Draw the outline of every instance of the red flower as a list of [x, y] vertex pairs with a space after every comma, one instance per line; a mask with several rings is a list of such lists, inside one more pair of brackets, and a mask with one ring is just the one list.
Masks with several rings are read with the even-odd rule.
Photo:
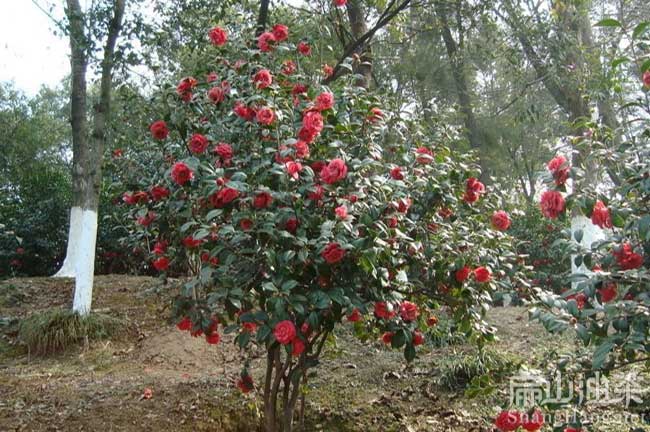
[[308, 88], [308, 86], [304, 84], [295, 84], [292, 89], [291, 93], [293, 94], [291, 95], [297, 95], [302, 94], [307, 92]]
[[192, 322], [189, 317], [185, 317], [177, 324], [177, 328], [182, 331], [187, 331], [191, 330], [193, 325]]
[[154, 201], [158, 201], [162, 200], [166, 198], [170, 195], [170, 191], [166, 188], [162, 186], [156, 185], [151, 188], [150, 193]]
[[152, 263], [155, 269], [159, 271], [165, 271], [168, 269], [170, 261], [167, 257], [160, 257], [155, 260]]
[[392, 217], [388, 219], [388, 227], [391, 228], [397, 228], [399, 224], [399, 222], [397, 218], [396, 217]]
[[253, 76], [253, 81], [255, 85], [258, 89], [263, 89], [269, 87], [272, 83], [273, 79], [271, 73], [266, 69], [261, 69]]
[[285, 345], [291, 343], [296, 337], [296, 330], [295, 326], [293, 322], [289, 320], [285, 320], [276, 324], [273, 333], [275, 338], [280, 344]]
[[249, 333], [253, 333], [256, 331], [257, 327], [257, 326], [255, 323], [251, 322], [245, 322], [241, 324], [244, 331]]
[[285, 223], [285, 227], [286, 231], [291, 232], [289, 233], [295, 234], [300, 224], [298, 219], [294, 217], [290, 217]]
[[257, 122], [263, 125], [267, 125], [267, 126], [272, 124], [275, 118], [275, 114], [274, 113], [271, 109], [267, 108], [262, 108], [257, 112], [256, 117]]
[[432, 315], [433, 316], [429, 316], [427, 320], [427, 326], [431, 327], [436, 325], [438, 323], [438, 319], [437, 317]]
[[247, 121], [251, 121], [255, 118], [256, 114], [255, 110], [248, 107], [241, 102], [237, 101], [234, 106], [233, 110], [237, 116]]
[[494, 424], [500, 431], [505, 432], [511, 432], [517, 430], [521, 424], [521, 415], [518, 411], [514, 410], [508, 411], [503, 411], [499, 414], [495, 420]]
[[586, 295], [584, 293], [580, 292], [580, 293], [570, 295], [566, 297], [566, 301], [572, 300], [576, 301], [576, 302], [578, 309], [582, 309], [585, 306], [587, 299]]
[[218, 344], [220, 341], [220, 336], [218, 332], [215, 331], [210, 334], [206, 334], [206, 342], [209, 344]]
[[474, 275], [477, 282], [481, 283], [485, 283], [490, 281], [491, 279], [491, 273], [489, 269], [485, 267], [479, 267], [474, 270]]
[[297, 67], [295, 63], [291, 60], [285, 60], [282, 66], [281, 73], [285, 75], [291, 75], [296, 71]]
[[302, 164], [296, 162], [290, 161], [285, 164], [285, 166], [290, 177], [294, 179], [298, 179], [299, 178], [299, 174], [302, 170]]
[[542, 194], [540, 203], [541, 211], [545, 217], [553, 219], [558, 217], [564, 210], [565, 206], [565, 202], [563, 197], [560, 192], [556, 191], [548, 190]]
[[302, 41], [298, 43], [297, 48], [298, 52], [303, 55], [307, 56], [311, 55], [311, 48], [309, 44], [303, 41]]
[[208, 144], [208, 140], [205, 136], [201, 134], [195, 133], [191, 137], [188, 145], [192, 153], [196, 154], [200, 154], [204, 152], [207, 148]]
[[469, 276], [471, 272], [471, 270], [468, 266], [464, 266], [464, 267], [460, 269], [455, 272], [455, 279], [459, 282], [461, 283], [468, 279]]
[[359, 308], [354, 308], [352, 312], [346, 317], [349, 322], [357, 322], [361, 320], [361, 315], [359, 310], [357, 309]]
[[231, 159], [233, 156], [233, 150], [231, 146], [231, 145], [221, 142], [214, 148], [213, 152], [217, 154], [223, 161], [227, 161]]
[[194, 177], [194, 173], [185, 163], [181, 162], [177, 162], [172, 166], [171, 173], [171, 177], [174, 182], [181, 186], [182, 186], [189, 181]]
[[251, 376], [246, 374], [247, 375], [242, 375], [240, 379], [238, 380], [236, 384], [242, 393], [248, 393], [252, 390], [254, 389], [254, 382]]
[[320, 176], [323, 181], [328, 184], [333, 184], [340, 180], [344, 179], [347, 175], [348, 170], [345, 162], [341, 159], [333, 159], [328, 165], [324, 167], [320, 173]]
[[152, 398], [153, 396], [153, 392], [151, 388], [144, 388], [142, 399], [148, 400]]
[[617, 285], [614, 281], [606, 284], [600, 289], [598, 291], [601, 296], [601, 299], [603, 303], [609, 302], [615, 299], [617, 295]]
[[155, 212], [151, 211], [148, 211], [146, 215], [137, 217], [137, 223], [145, 227], [149, 226], [156, 218], [157, 216]]
[[602, 228], [612, 228], [612, 221], [611, 216], [609, 210], [602, 201], [598, 200], [594, 206], [592, 213], [591, 219], [592, 223]]
[[186, 236], [182, 241], [183, 245], [187, 248], [191, 249], [195, 248], [199, 246], [203, 243], [203, 239], [196, 239], [192, 236]]
[[192, 96], [192, 90], [197, 84], [197, 80], [192, 77], [186, 77], [181, 80], [178, 85], [176, 90], [178, 95], [180, 96], [183, 101], [187, 102], [191, 100]]
[[339, 243], [331, 242], [322, 250], [321, 255], [329, 265], [337, 263], [343, 259], [345, 255], [345, 250], [340, 247]]
[[309, 146], [305, 141], [299, 140], [295, 143], [295, 154], [297, 158], [305, 158], [309, 157], [310, 153]]
[[325, 77], [329, 77], [333, 75], [334, 71], [334, 70], [331, 65], [326, 64], [324, 65], [323, 66], [323, 74]]
[[282, 24], [276, 24], [272, 29], [272, 33], [277, 41], [280, 42], [286, 40], [288, 37], [289, 31], [287, 26]]
[[153, 253], [157, 255], [162, 255], [166, 252], [167, 246], [167, 242], [160, 240], [158, 240], [155, 244], [153, 249], [152, 250]]
[[421, 164], [427, 164], [433, 161], [434, 153], [429, 149], [425, 147], [419, 147], [416, 151], [416, 161]]
[[217, 104], [223, 101], [225, 97], [225, 93], [223, 89], [220, 87], [212, 87], [208, 92], [208, 97], [213, 103]]
[[412, 342], [414, 346], [418, 346], [423, 344], [424, 342], [424, 337], [422, 333], [418, 330], [415, 330], [412, 334]]
[[314, 189], [313, 190], [309, 192], [308, 197], [310, 200], [318, 202], [318, 201], [322, 200], [324, 193], [324, 188], [320, 185], [315, 185]]
[[218, 74], [217, 76], [216, 72], [210, 72], [206, 77], [206, 81], [209, 83], [213, 82], [217, 80], [218, 80]]
[[400, 167], [395, 167], [390, 170], [390, 175], [392, 179], [397, 180], [403, 180], [404, 178], [404, 176], [402, 172]]
[[382, 335], [382, 339], [383, 343], [388, 344], [386, 345], [391, 344], [394, 333], [390, 332], [386, 332]]
[[204, 263], [208, 263], [211, 265], [216, 266], [220, 263], [217, 257], [211, 257], [211, 256], [209, 252], [203, 252], [200, 257], [202, 262]]
[[119, 158], [123, 156], [123, 150], [118, 148], [119, 149], [114, 149], [112, 153], [113, 158]]
[[219, 27], [214, 27], [209, 31], [208, 35], [212, 44], [216, 46], [223, 46], [227, 41], [227, 34], [223, 28]]
[[544, 424], [544, 415], [539, 409], [535, 409], [533, 413], [529, 415], [530, 414], [525, 414], [521, 415], [521, 427], [527, 431], [530, 432], [538, 431]]
[[568, 427], [564, 429], [564, 432], [582, 432], [582, 430], [583, 429], [579, 428]]
[[276, 42], [275, 36], [270, 32], [263, 32], [258, 38], [258, 48], [263, 52], [267, 52], [271, 51], [273, 47]]
[[342, 205], [335, 208], [335, 213], [338, 219], [346, 219], [348, 215], [347, 207], [344, 205]]
[[324, 126], [323, 118], [320, 112], [316, 111], [309, 111], [303, 116], [302, 123], [302, 127], [298, 134], [300, 139], [310, 144], [318, 135], [322, 130]]
[[247, 231], [251, 229], [253, 225], [253, 221], [247, 218], [245, 218], [240, 220], [239, 224], [242, 230]]
[[292, 356], [298, 357], [296, 356], [298, 356], [303, 352], [305, 348], [305, 344], [304, 343], [300, 338], [296, 337], [292, 342]]
[[228, 204], [232, 202], [239, 197], [239, 191], [232, 188], [226, 187], [211, 195], [209, 199], [211, 204], [216, 208], [221, 208]]
[[346, 3], [347, 5], [347, 0], [334, 0], [334, 5], [337, 7], [345, 7]]
[[384, 114], [382, 110], [380, 108], [374, 107], [370, 109], [370, 112], [367, 117], [367, 120], [372, 123], [375, 123], [383, 119]]
[[169, 130], [166, 124], [163, 120], [158, 120], [151, 124], [149, 129], [152, 135], [155, 139], [160, 140], [166, 139], [169, 134]]
[[646, 70], [643, 74], [642, 77], [642, 81], [645, 87], [650, 87], [650, 70]]
[[253, 207], [257, 209], [261, 209], [269, 207], [273, 200], [273, 199], [270, 193], [266, 192], [260, 192], [258, 193], [257, 193], [253, 200]]
[[396, 208], [399, 213], [407, 213], [410, 208], [412, 204], [412, 202], [411, 198], [402, 198], [398, 200], [396, 204]]
[[393, 318], [397, 313], [385, 302], [381, 301], [375, 303], [374, 308], [374, 315], [378, 318], [387, 320]]
[[400, 305], [400, 315], [403, 320], [408, 322], [416, 320], [419, 314], [417, 305], [409, 301], [403, 301]]
[[319, 111], [323, 111], [331, 109], [334, 105], [334, 95], [329, 92], [323, 92], [316, 97], [315, 104], [315, 108]]
[[616, 259], [618, 264], [622, 270], [630, 270], [638, 268], [643, 265], [643, 257], [633, 251], [632, 246], [628, 243], [624, 243], [618, 250], [614, 250], [612, 253]]
[[485, 187], [482, 182], [475, 178], [471, 176], [466, 182], [466, 190], [463, 199], [467, 203], [471, 204], [475, 202], [479, 199], [481, 194], [485, 192]]
[[494, 212], [491, 218], [492, 226], [496, 229], [502, 231], [506, 231], [510, 227], [511, 223], [509, 216], [504, 210], [499, 210]]
[[547, 168], [552, 174], [556, 184], [558, 186], [564, 185], [567, 179], [568, 179], [570, 167], [568, 165], [567, 160], [564, 156], [560, 155], [550, 160], [547, 164]]

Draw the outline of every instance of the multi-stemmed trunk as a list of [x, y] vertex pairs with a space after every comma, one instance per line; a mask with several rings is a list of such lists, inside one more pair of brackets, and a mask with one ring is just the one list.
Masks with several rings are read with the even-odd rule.
[[73, 310], [83, 315], [88, 314], [91, 308], [97, 228], [97, 215], [102, 176], [101, 163], [106, 141], [106, 127], [110, 111], [110, 101], [112, 85], [112, 74], [116, 41], [121, 29], [125, 6], [125, 0], [115, 0], [112, 18], [108, 24], [108, 31], [101, 68], [100, 98], [94, 108], [92, 133], [88, 134], [88, 122], [86, 116], [87, 87], [86, 74], [91, 43], [85, 32], [84, 14], [78, 0], [67, 0], [66, 14], [68, 18], [71, 53], [72, 85], [71, 94], [71, 119], [73, 150], [73, 168], [72, 172], [73, 192], [73, 203], [70, 213], [70, 224], [66, 257], [62, 267], [54, 276], [75, 278], [75, 291], [73, 305]]

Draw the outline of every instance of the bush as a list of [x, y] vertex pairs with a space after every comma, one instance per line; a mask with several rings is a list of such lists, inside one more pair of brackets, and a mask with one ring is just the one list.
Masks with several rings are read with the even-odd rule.
[[21, 321], [18, 334], [19, 340], [27, 347], [30, 354], [41, 355], [47, 355], [60, 352], [86, 341], [92, 341], [106, 339], [124, 330], [125, 326], [123, 321], [103, 314], [95, 313], [86, 316], [82, 316], [70, 310], [55, 309], [43, 312], [36, 313]]
[[484, 350], [478, 352], [458, 354], [454, 354], [446, 357], [441, 363], [439, 367], [439, 373], [438, 384], [449, 390], [458, 390], [465, 389], [470, 383], [475, 384], [487, 381], [492, 385], [519, 368], [520, 363], [511, 357], [492, 350]]

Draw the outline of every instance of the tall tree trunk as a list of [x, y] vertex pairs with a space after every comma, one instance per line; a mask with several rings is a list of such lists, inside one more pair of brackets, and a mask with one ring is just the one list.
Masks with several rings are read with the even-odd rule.
[[[441, 24], [441, 31], [448, 57], [450, 62], [458, 99], [460, 110], [462, 115], [467, 137], [471, 148], [478, 151], [481, 163], [483, 181], [487, 179], [488, 171], [487, 166], [481, 153], [482, 147], [481, 133], [474, 112], [471, 91], [469, 86], [466, 72], [462, 42], [463, 32], [462, 28], [457, 29], [459, 36], [459, 43], [454, 39], [450, 27], [447, 7], [451, 4], [436, 1], [434, 7]], [[462, 0], [456, 0], [457, 16], [460, 17], [460, 12], [458, 9]], [[458, 22], [459, 28], [461, 23], [459, 18]]]
[[[372, 63], [371, 48], [369, 44], [361, 44], [354, 52], [359, 58], [358, 62], [354, 62], [354, 72], [360, 76], [356, 83], [357, 86], [363, 87], [367, 88], [370, 84], [372, 77]], [[347, 4], [347, 12], [350, 23], [351, 33], [354, 40], [359, 40], [362, 36], [368, 32], [365, 16], [364, 12], [359, 0], [350, 0]]]
[[82, 315], [88, 314], [91, 309], [97, 227], [97, 215], [102, 176], [101, 165], [106, 139], [106, 126], [110, 112], [110, 104], [115, 46], [121, 29], [125, 6], [125, 0], [114, 0], [113, 16], [108, 25], [108, 32], [101, 65], [100, 100], [93, 107], [94, 112], [92, 133], [89, 137], [86, 115], [86, 103], [87, 97], [86, 74], [88, 59], [89, 42], [84, 33], [84, 15], [78, 0], [67, 0], [67, 12], [70, 28], [71, 61], [72, 75], [71, 106], [71, 123], [73, 134], [73, 204], [68, 242], [68, 254], [65, 261], [72, 264], [66, 268], [66, 273], [72, 269], [75, 280], [75, 291], [72, 309]]
[[260, 35], [265, 31], [268, 20], [268, 17], [270, 0], [261, 0], [258, 15], [256, 26], [256, 35]]

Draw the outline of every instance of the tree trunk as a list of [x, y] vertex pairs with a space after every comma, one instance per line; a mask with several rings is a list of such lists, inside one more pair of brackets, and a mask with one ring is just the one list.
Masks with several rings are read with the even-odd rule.
[[116, 41], [122, 26], [122, 22], [125, 6], [125, 0], [115, 0], [113, 14], [108, 26], [108, 33], [101, 68], [100, 100], [94, 107], [93, 130], [89, 138], [86, 114], [86, 102], [87, 98], [86, 75], [88, 61], [89, 41], [84, 32], [84, 15], [78, 0], [67, 0], [66, 12], [69, 22], [71, 54], [72, 83], [71, 96], [71, 120], [73, 143], [73, 203], [68, 241], [67, 255], [62, 268], [56, 275], [75, 276], [75, 291], [72, 309], [82, 315], [89, 314], [91, 307], [97, 227], [97, 214], [102, 177], [101, 162], [106, 140], [106, 126], [110, 110], [110, 100], [112, 84], [112, 73]]
[[260, 5], [256, 27], [256, 35], [260, 35], [265, 31], [268, 19], [269, 6], [270, 0], [261, 0]]
[[[354, 72], [361, 77], [354, 83], [358, 86], [367, 88], [370, 84], [372, 77], [372, 62], [371, 49], [369, 44], [362, 44], [353, 52], [360, 57], [358, 61], [354, 63]], [[359, 0], [350, 0], [347, 4], [347, 12], [350, 23], [351, 32], [354, 40], [359, 40], [368, 30], [363, 10]]]

